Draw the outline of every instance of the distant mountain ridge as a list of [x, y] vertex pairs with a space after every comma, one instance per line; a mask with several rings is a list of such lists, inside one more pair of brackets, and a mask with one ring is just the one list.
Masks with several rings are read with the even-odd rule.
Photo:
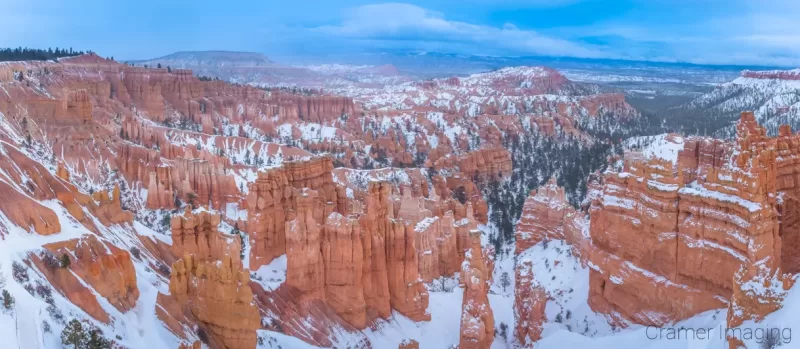
[[126, 62], [140, 65], [161, 63], [162, 65], [166, 62], [173, 62], [187, 64], [219, 64], [224, 63], [242, 65], [272, 65], [277, 64], [261, 53], [253, 52], [223, 51], [180, 51], [168, 55], [156, 58], [144, 60], [132, 60]]
[[756, 120], [765, 127], [770, 135], [777, 135], [779, 126], [783, 124], [789, 125], [796, 130], [800, 127], [800, 69], [780, 70], [757, 71], [745, 70], [741, 72], [740, 76], [728, 82], [717, 85], [712, 91], [701, 95], [686, 104], [676, 107], [671, 110], [674, 114], [699, 119], [708, 125], [705, 129], [708, 133], [714, 133], [716, 137], [732, 138], [735, 130], [733, 124], [742, 111], [753, 110]]

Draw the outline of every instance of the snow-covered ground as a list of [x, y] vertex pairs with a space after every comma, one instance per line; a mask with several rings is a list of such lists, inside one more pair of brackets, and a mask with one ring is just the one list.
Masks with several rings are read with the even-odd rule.
[[[49, 284], [37, 269], [25, 266], [24, 261], [29, 253], [38, 253], [43, 245], [76, 238], [90, 232], [54, 200], [44, 203], [56, 212], [62, 228], [62, 233], [49, 236], [42, 236], [25, 231], [12, 223], [0, 212], [0, 224], [9, 231], [0, 245], [0, 271], [5, 279], [5, 288], [15, 299], [14, 309], [0, 311], [0, 336], [3, 340], [3, 348], [61, 348], [60, 334], [66, 323], [73, 319], [78, 319], [100, 329], [105, 337], [116, 340], [120, 345], [131, 348], [176, 348], [180, 342], [156, 317], [156, 298], [159, 292], [168, 294], [168, 280], [151, 269], [147, 263], [153, 259], [140, 244], [136, 235], [149, 236], [161, 235], [140, 224], [106, 227], [99, 225], [101, 235], [120, 247], [128, 249], [137, 245], [141, 252], [141, 259], [132, 258], [136, 274], [137, 285], [140, 295], [135, 307], [124, 314], [118, 310], [88, 284], [82, 281], [78, 275], [74, 275], [96, 298], [103, 311], [107, 313], [113, 321], [108, 325], [95, 320], [81, 309], [72, 303], [56, 290], [52, 290], [52, 300], [43, 299], [38, 293], [30, 294], [23, 285]], [[15, 262], [25, 268], [29, 281], [17, 281], [12, 276], [12, 266]]]
[[287, 259], [285, 254], [276, 258], [266, 265], [261, 266], [260, 268], [251, 274], [251, 279], [259, 284], [267, 291], [271, 291], [277, 289], [286, 279]]
[[677, 164], [678, 153], [684, 148], [684, 138], [678, 135], [660, 134], [661, 135], [633, 137], [625, 140], [623, 144], [624, 148], [627, 149], [641, 152], [643, 156], [647, 158], [654, 157], [660, 158], [671, 162]]
[[549, 299], [545, 309], [547, 321], [544, 325], [543, 338], [562, 332], [576, 333], [582, 336], [600, 336], [614, 334], [614, 329], [609, 324], [605, 315], [596, 313], [588, 306], [589, 284], [589, 269], [582, 266], [576, 256], [573, 256], [569, 245], [560, 239], [537, 244], [517, 256], [517, 262], [531, 261], [534, 278], [545, 290]]

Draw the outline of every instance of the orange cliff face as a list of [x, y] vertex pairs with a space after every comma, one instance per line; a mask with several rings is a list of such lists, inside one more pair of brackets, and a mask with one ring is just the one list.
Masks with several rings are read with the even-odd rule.
[[[733, 144], [699, 138], [687, 139], [675, 162], [658, 158], [644, 159], [636, 153], [627, 153], [622, 170], [605, 172], [601, 180], [590, 184], [588, 219], [565, 203], [562, 190], [552, 182], [540, 189], [526, 200], [521, 220], [517, 228], [517, 252], [523, 251], [545, 239], [561, 239], [571, 244], [573, 250], [590, 269], [589, 305], [595, 310], [616, 317], [621, 325], [631, 322], [658, 326], [687, 318], [710, 309], [729, 307], [728, 327], [737, 327], [745, 320], [758, 319], [779, 308], [786, 291], [792, 283], [780, 267], [797, 258], [782, 247], [782, 240], [792, 241], [792, 216], [787, 210], [794, 200], [794, 182], [787, 179], [788, 169], [795, 160], [792, 144], [795, 136], [784, 130], [778, 138], [766, 138], [764, 129], [756, 124], [752, 113], [743, 113], [737, 128], [737, 142]], [[535, 305], [541, 296], [525, 275], [528, 268], [524, 264], [517, 266], [518, 277], [516, 298], [517, 338], [521, 342], [535, 341], [541, 330]]]
[[188, 255], [174, 263], [170, 283], [170, 295], [206, 329], [210, 341], [216, 348], [254, 348], [257, 343], [256, 331], [261, 325], [258, 309], [253, 301], [253, 293], [248, 286], [250, 277], [248, 271], [241, 268], [241, 263], [234, 263], [238, 256], [226, 256], [220, 261], [200, 261], [192, 255]]

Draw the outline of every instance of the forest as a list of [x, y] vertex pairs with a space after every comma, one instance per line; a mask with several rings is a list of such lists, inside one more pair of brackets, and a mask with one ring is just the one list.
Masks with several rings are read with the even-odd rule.
[[0, 62], [7, 61], [17, 61], [36, 60], [40, 61], [53, 60], [64, 57], [78, 56], [87, 53], [83, 51], [76, 51], [71, 48], [67, 49], [56, 48], [54, 49], [50, 48], [46, 50], [44, 49], [36, 49], [19, 47], [17, 48], [0, 48]]

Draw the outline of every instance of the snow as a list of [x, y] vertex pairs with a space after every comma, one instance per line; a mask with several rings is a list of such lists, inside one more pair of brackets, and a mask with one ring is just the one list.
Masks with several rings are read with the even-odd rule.
[[633, 200], [619, 197], [606, 194], [603, 197], [602, 205], [607, 206], [614, 206], [619, 207], [625, 209], [633, 209], [638, 204]]
[[337, 138], [337, 128], [321, 125], [317, 123], [284, 123], [278, 127], [278, 133], [281, 138], [286, 139], [293, 139], [292, 132], [293, 128], [299, 129], [301, 133], [301, 139], [304, 141], [315, 141], [313, 142], [331, 140]]
[[[136, 272], [137, 286], [140, 292], [140, 297], [135, 308], [125, 313], [120, 312], [77, 275], [72, 273], [84, 287], [95, 296], [102, 309], [113, 319], [110, 326], [96, 321], [78, 307], [65, 298], [58, 292], [53, 292], [53, 305], [65, 315], [63, 324], [49, 316], [45, 310], [49, 305], [43, 300], [31, 295], [17, 282], [11, 276], [10, 270], [13, 262], [22, 262], [28, 253], [40, 251], [42, 245], [76, 238], [91, 233], [73, 217], [56, 200], [41, 202], [56, 213], [63, 229], [59, 234], [44, 236], [32, 234], [13, 224], [0, 212], [0, 224], [10, 232], [0, 246], [0, 271], [7, 281], [6, 288], [16, 299], [16, 310], [0, 314], [0, 326], [11, 331], [0, 330], [0, 334], [7, 342], [16, 343], [16, 348], [53, 348], [60, 347], [59, 335], [65, 323], [71, 319], [76, 318], [88, 322], [102, 330], [105, 336], [109, 338], [119, 336], [118, 343], [126, 347], [135, 348], [153, 347], [160, 348], [172, 348], [178, 345], [178, 340], [157, 318], [155, 312], [156, 297], [159, 292], [167, 292], [166, 280], [147, 267], [148, 253], [142, 248], [142, 260], [132, 259]], [[99, 238], [101, 242], [105, 241], [104, 237], [124, 248], [138, 244], [137, 231], [141, 231], [143, 235], [157, 236], [158, 234], [138, 224], [133, 226], [123, 225], [109, 227], [98, 226], [102, 234]], [[35, 268], [27, 268], [31, 284], [38, 282], [49, 284]], [[42, 321], [47, 321], [51, 328], [50, 332], [42, 332]], [[97, 223], [93, 215], [88, 217]]]
[[762, 322], [757, 322], [750, 320], [746, 321], [739, 327], [744, 337], [745, 330], [750, 330], [755, 335], [761, 332], [761, 338], [753, 337], [749, 339], [745, 338], [744, 342], [749, 347], [759, 347], [759, 342], [765, 331], [776, 331], [782, 344], [779, 348], [800, 348], [800, 342], [791, 340], [792, 330], [796, 329], [796, 325], [800, 323], [800, 287], [796, 283], [787, 293], [786, 297], [783, 301], [783, 307], [776, 311], [767, 315]]
[[258, 270], [251, 274], [255, 275], [250, 279], [258, 283], [267, 291], [272, 291], [276, 289], [286, 281], [287, 258], [285, 254], [272, 260], [269, 264], [261, 266]]
[[240, 220], [245, 221], [247, 220], [248, 210], [246, 209], [239, 209], [239, 203], [227, 203], [226, 205], [225, 212], [226, 218], [231, 219], [229, 220], [235, 221]]
[[408, 338], [419, 340], [420, 349], [434, 349], [449, 348], [459, 342], [460, 330], [460, 322], [463, 293], [462, 289], [456, 288], [451, 292], [430, 292], [428, 311], [431, 316], [431, 322], [415, 322], [396, 312], [392, 313], [390, 319], [383, 321], [378, 321], [374, 329], [371, 328], [363, 331], [371, 342], [373, 348], [397, 348], [401, 341]]
[[440, 218], [438, 217], [426, 217], [415, 225], [415, 232], [423, 232], [425, 231]]
[[679, 190], [679, 194], [712, 198], [719, 201], [732, 203], [741, 206], [751, 212], [758, 212], [763, 207], [758, 203], [744, 199], [739, 196], [713, 191], [706, 188], [695, 183], [692, 183], [688, 186], [684, 187]]
[[400, 168], [385, 168], [370, 170], [360, 170], [345, 168], [335, 168], [333, 178], [335, 183], [343, 185], [347, 188], [351, 188], [358, 191], [363, 191], [367, 190], [370, 182], [381, 181], [387, 181], [394, 184], [411, 184], [411, 179], [406, 169]]
[[684, 140], [682, 136], [664, 134], [653, 136], [648, 136], [632, 137], [627, 139], [623, 142], [623, 146], [627, 149], [634, 149], [641, 146], [640, 151], [645, 158], [649, 158], [654, 157], [669, 161], [676, 165], [679, 152], [684, 149]]
[[[544, 325], [543, 338], [563, 332], [574, 333], [578, 335], [595, 336], [611, 335], [613, 331], [605, 315], [593, 312], [588, 304], [589, 286], [589, 268], [583, 267], [577, 257], [572, 255], [570, 245], [561, 240], [554, 240], [546, 243], [542, 242], [517, 255], [517, 264], [530, 260], [533, 267], [532, 271], [535, 281], [544, 288], [548, 295], [549, 299], [545, 310], [547, 321]], [[561, 313], [562, 323], [554, 322]]]

